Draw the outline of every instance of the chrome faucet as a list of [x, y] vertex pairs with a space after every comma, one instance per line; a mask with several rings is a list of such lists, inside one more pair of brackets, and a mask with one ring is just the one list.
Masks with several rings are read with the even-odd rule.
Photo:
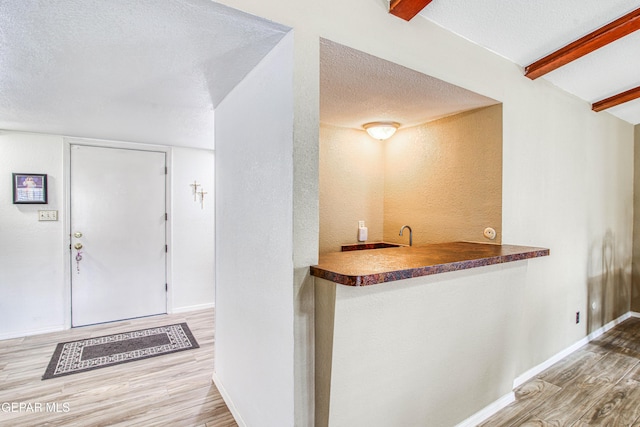
[[405, 228], [408, 228], [409, 230], [410, 235], [409, 236], [409, 245], [412, 246], [412, 230], [410, 226], [408, 225], [403, 225], [401, 229], [400, 230], [399, 236], [403, 236], [403, 232]]

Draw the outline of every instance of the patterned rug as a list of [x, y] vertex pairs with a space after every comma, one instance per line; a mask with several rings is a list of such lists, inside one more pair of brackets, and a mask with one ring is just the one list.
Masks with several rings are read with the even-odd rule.
[[58, 344], [50, 362], [42, 378], [43, 380], [76, 373], [133, 361], [196, 348], [199, 346], [186, 323], [176, 324], [86, 339]]

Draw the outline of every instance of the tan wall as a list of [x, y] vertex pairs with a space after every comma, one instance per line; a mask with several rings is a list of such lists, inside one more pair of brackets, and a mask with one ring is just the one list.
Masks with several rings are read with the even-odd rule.
[[369, 427], [422, 426], [454, 426], [465, 418], [461, 413], [461, 406], [468, 405], [482, 408], [482, 396], [494, 393], [501, 397], [511, 392], [516, 371], [517, 346], [521, 336], [518, 322], [527, 269], [539, 267], [538, 259], [421, 277], [380, 285], [357, 287], [337, 285], [322, 279], [316, 279], [317, 373], [317, 426], [365, 426]]
[[345, 244], [357, 243], [358, 220], [364, 220], [368, 230], [368, 241], [381, 241], [383, 234], [384, 173], [383, 142], [371, 138], [363, 131], [320, 125], [320, 171], [319, 175], [320, 189], [320, 253], [340, 251], [340, 245]]
[[[359, 220], [365, 220], [368, 228], [368, 241], [384, 241], [408, 243], [408, 232], [401, 238], [398, 231], [403, 224], [408, 224], [413, 228], [413, 244], [461, 240], [482, 241], [496, 243], [501, 242], [502, 140], [502, 107], [497, 105], [455, 115], [419, 126], [400, 130], [390, 139], [383, 142], [372, 139], [365, 132], [322, 125], [320, 132], [320, 253], [340, 251], [340, 245], [357, 242], [357, 225]], [[483, 229], [490, 226], [497, 230], [497, 238], [493, 242], [483, 237]]]
[[634, 213], [633, 226], [633, 251], [632, 274], [631, 307], [631, 311], [640, 312], [640, 125], [635, 125], [635, 132], [634, 159], [634, 188], [633, 209]]
[[[408, 243], [408, 235], [398, 236], [401, 226], [407, 223], [413, 229], [413, 244], [463, 240], [496, 243], [501, 242], [502, 206], [502, 105], [494, 106], [462, 113], [399, 132], [385, 144], [384, 241]], [[483, 230], [487, 227], [493, 227], [497, 233], [496, 239], [492, 241], [483, 237]]]
[[[295, 425], [313, 425], [313, 388], [303, 388], [307, 373], [313, 371], [313, 359], [300, 360], [313, 354], [314, 337], [306, 327], [313, 324], [313, 287], [308, 280], [308, 266], [317, 263], [319, 212], [318, 189], [319, 119], [319, 41], [321, 37], [435, 77], [499, 101], [503, 104], [502, 236], [506, 243], [550, 247], [552, 255], [529, 263], [523, 282], [522, 309], [503, 324], [515, 323], [521, 338], [509, 356], [496, 351], [492, 366], [497, 370], [484, 377], [485, 392], [478, 392], [471, 380], [451, 394], [437, 396], [440, 402], [456, 404], [455, 414], [460, 421], [501, 397], [499, 377], [512, 374], [500, 368], [515, 362], [518, 374], [524, 373], [587, 336], [586, 321], [575, 325], [575, 311], [587, 312], [588, 278], [600, 276], [603, 264], [589, 249], [601, 245], [609, 230], [615, 237], [615, 269], [623, 272], [624, 279], [630, 281], [633, 215], [633, 126], [604, 112], [594, 114], [589, 103], [563, 92], [543, 78], [532, 81], [524, 76], [520, 67], [420, 17], [408, 23], [388, 13], [388, 2], [365, 0], [340, 1], [282, 0], [263, 2], [252, 0], [219, 0], [224, 4], [294, 28], [294, 79], [293, 224], [294, 300], [286, 295], [281, 297], [294, 310], [296, 363], [295, 372], [296, 419]], [[408, 392], [401, 400], [391, 402], [386, 393], [379, 394], [376, 400], [352, 399], [351, 404], [358, 409], [363, 406], [388, 409], [403, 408], [404, 402], [415, 401], [415, 396]], [[260, 410], [287, 411], [290, 393], [282, 393], [276, 406], [267, 392], [251, 403]], [[442, 350], [451, 365], [465, 367], [469, 356], [452, 346]], [[428, 390], [435, 390], [449, 385], [450, 377], [428, 379]], [[451, 332], [450, 336], [465, 336], [469, 320], [459, 316], [461, 320]], [[501, 346], [500, 338], [491, 332], [474, 336], [477, 340]], [[230, 383], [229, 401], [243, 394], [239, 384]], [[237, 358], [239, 364], [251, 368], [259, 355]], [[384, 298], [379, 298], [377, 309], [404, 312], [404, 308], [386, 306]], [[266, 342], [264, 352], [282, 352], [278, 342]], [[511, 308], [498, 303], [488, 306], [491, 311], [511, 312]], [[247, 288], [237, 285], [233, 290], [240, 298]], [[219, 353], [229, 356], [221, 346], [217, 346], [216, 361]], [[450, 307], [451, 312], [460, 313], [461, 307]], [[368, 366], [367, 358], [361, 358], [361, 366]], [[512, 278], [501, 278], [501, 283], [510, 283]], [[255, 331], [255, 340], [262, 337]]]

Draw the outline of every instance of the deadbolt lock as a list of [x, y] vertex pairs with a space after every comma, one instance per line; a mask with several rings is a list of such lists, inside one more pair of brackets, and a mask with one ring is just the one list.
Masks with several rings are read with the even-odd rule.
[[75, 238], [80, 238], [82, 237], [82, 233], [80, 232], [75, 232], [74, 235]]
[[78, 250], [82, 249], [83, 245], [80, 243], [76, 243], [74, 246], [75, 249]]

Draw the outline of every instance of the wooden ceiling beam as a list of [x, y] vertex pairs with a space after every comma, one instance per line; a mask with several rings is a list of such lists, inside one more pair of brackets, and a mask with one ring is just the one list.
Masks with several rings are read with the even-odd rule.
[[433, 0], [391, 0], [389, 8], [389, 13], [393, 14], [393, 15], [403, 19], [409, 21]]
[[640, 86], [615, 95], [592, 104], [592, 110], [598, 112], [630, 101], [635, 99], [640, 98]]
[[525, 75], [533, 80], [596, 50], [625, 36], [639, 29], [640, 29], [640, 7], [624, 16], [567, 45], [526, 67], [525, 68]]

